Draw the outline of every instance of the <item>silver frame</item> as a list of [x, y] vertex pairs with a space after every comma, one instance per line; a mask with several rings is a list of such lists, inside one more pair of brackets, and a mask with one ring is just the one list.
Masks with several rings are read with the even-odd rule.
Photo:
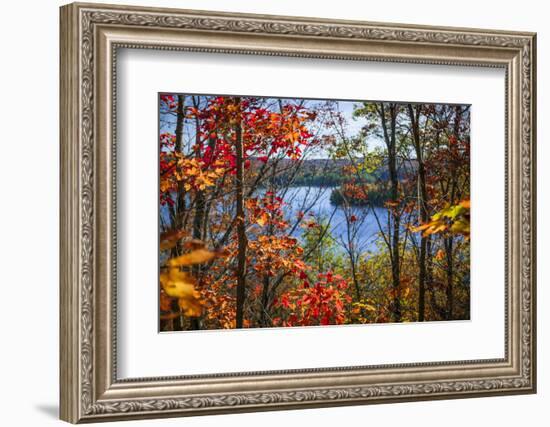
[[[536, 344], [535, 293], [536, 289], [535, 80], [536, 36], [532, 33], [375, 23], [76, 3], [61, 7], [61, 30], [60, 133], [61, 137], [60, 346], [61, 419], [74, 423], [83, 422], [297, 408], [528, 393], [536, 391]], [[504, 359], [241, 373], [162, 378], [116, 379], [116, 60], [118, 48], [155, 49], [304, 57], [504, 68], [506, 72], [506, 176], [506, 212], [505, 355]]]

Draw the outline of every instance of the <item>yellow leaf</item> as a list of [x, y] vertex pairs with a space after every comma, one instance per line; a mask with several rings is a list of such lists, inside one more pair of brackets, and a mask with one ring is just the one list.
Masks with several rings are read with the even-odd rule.
[[436, 254], [435, 257], [436, 260], [440, 260], [444, 259], [444, 255], [445, 255], [444, 251], [441, 249], [439, 249]]
[[435, 221], [440, 220], [443, 214], [443, 211], [439, 212], [438, 212], [431, 217], [432, 221]]
[[366, 309], [368, 311], [375, 311], [377, 310], [375, 306], [368, 304], [364, 304], [364, 309]]
[[179, 306], [186, 316], [195, 317], [202, 315], [202, 306], [200, 300], [200, 293], [194, 288], [195, 280], [192, 276], [185, 272], [181, 272], [176, 268], [171, 268], [169, 271], [160, 275], [160, 282], [163, 290], [169, 297], [178, 298], [178, 304]]
[[177, 298], [194, 295], [195, 291], [194, 285], [196, 280], [188, 273], [179, 271], [177, 268], [171, 268], [166, 272], [160, 274], [160, 283], [165, 293], [170, 297]]
[[186, 266], [208, 262], [216, 257], [217, 253], [204, 248], [202, 249], [198, 249], [183, 255], [170, 259], [166, 264], [172, 267], [182, 266]]
[[459, 216], [462, 216], [465, 212], [465, 208], [459, 204], [448, 209], [445, 216], [453, 220]]
[[270, 216], [269, 213], [265, 212], [264, 212], [256, 219], [256, 223], [261, 226], [264, 226], [268, 221]]
[[470, 226], [469, 222], [463, 219], [460, 219], [453, 223], [451, 227], [451, 231], [455, 233], [457, 233], [465, 235], [469, 235], [470, 233]]

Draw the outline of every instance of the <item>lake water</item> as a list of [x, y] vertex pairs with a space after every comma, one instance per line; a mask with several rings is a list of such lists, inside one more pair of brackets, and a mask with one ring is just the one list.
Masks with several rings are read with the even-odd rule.
[[[347, 213], [343, 207], [332, 205], [330, 201], [330, 196], [334, 187], [313, 187], [299, 186], [288, 188], [286, 194], [278, 193], [277, 195], [282, 197], [285, 202], [284, 207], [285, 217], [292, 226], [295, 222], [300, 212], [304, 212], [304, 221], [314, 218], [318, 220], [322, 219], [325, 224], [330, 220], [329, 232], [337, 242], [348, 239], [346, 216], [354, 215], [356, 220], [352, 223], [353, 239], [354, 243], [360, 251], [376, 251], [376, 242], [379, 237], [380, 230], [375, 217], [377, 215], [383, 228], [387, 232], [387, 219], [388, 211], [384, 208], [372, 208], [364, 206], [353, 207]], [[161, 206], [161, 215], [165, 221], [169, 220], [168, 210], [165, 206]], [[297, 226], [291, 235], [299, 238], [303, 232], [303, 227]], [[258, 190], [259, 197], [266, 190]]]
[[[376, 251], [376, 242], [379, 237], [380, 230], [375, 215], [377, 215], [384, 230], [387, 228], [387, 209], [378, 207], [372, 209], [366, 206], [358, 206], [350, 208], [347, 212], [343, 207], [332, 205], [329, 198], [334, 187], [291, 187], [283, 198], [286, 202], [285, 207], [285, 216], [291, 219], [295, 219], [299, 212], [306, 212], [305, 219], [309, 217], [322, 218], [326, 224], [330, 220], [329, 232], [334, 239], [348, 241], [346, 214], [349, 219], [352, 214], [356, 219], [352, 224], [353, 240], [360, 250]], [[293, 234], [298, 238], [302, 233], [304, 228], [298, 227]]]

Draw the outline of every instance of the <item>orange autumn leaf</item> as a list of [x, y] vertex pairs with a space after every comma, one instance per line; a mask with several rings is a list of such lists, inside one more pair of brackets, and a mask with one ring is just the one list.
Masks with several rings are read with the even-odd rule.
[[181, 267], [204, 263], [213, 260], [214, 258], [227, 256], [228, 252], [224, 249], [211, 250], [207, 249], [205, 243], [200, 240], [195, 239], [184, 242], [183, 247], [191, 250], [190, 252], [177, 257], [175, 257], [167, 261], [167, 265], [170, 267]]
[[413, 232], [417, 232], [426, 230], [427, 228], [431, 227], [432, 224], [430, 223], [425, 223], [427, 224], [423, 224], [416, 227], [411, 227], [411, 229]]
[[187, 232], [183, 230], [170, 230], [160, 235], [160, 250], [162, 251], [170, 249], [176, 246], [179, 241], [187, 235]]
[[435, 257], [436, 260], [443, 260], [445, 255], [444, 251], [441, 249], [439, 249], [436, 254]]
[[[433, 230], [430, 230], [429, 234], [435, 234], [444, 231], [448, 229], [448, 226], [445, 224], [440, 224], [435, 227], [433, 227]], [[428, 234], [428, 231], [425, 232]]]
[[197, 239], [193, 239], [187, 241], [182, 244], [185, 249], [194, 250], [205, 248], [206, 244], [202, 241]]
[[439, 233], [448, 229], [448, 227], [446, 223], [440, 220], [434, 220], [434, 221], [419, 226], [412, 229], [414, 232], [423, 231], [422, 236], [425, 237], [430, 235]]
[[183, 266], [187, 266], [204, 263], [210, 261], [219, 256], [223, 256], [223, 252], [217, 251], [211, 251], [204, 248], [199, 248], [201, 249], [196, 249], [186, 254], [170, 259], [167, 263], [168, 266], [173, 267]]
[[198, 317], [202, 315], [203, 308], [201, 304], [199, 299], [192, 297], [183, 297], [178, 299], [178, 304], [180, 308], [186, 316], [193, 317]]
[[459, 203], [459, 205], [467, 209], [470, 209], [470, 200], [468, 199], [469, 200], [464, 200]]
[[160, 310], [163, 311], [170, 311], [171, 309], [172, 299], [169, 297], [167, 295], [163, 290], [161, 293], [160, 291]]
[[268, 222], [270, 217], [269, 213], [265, 212], [264, 212], [256, 219], [256, 223], [261, 226], [264, 226]]

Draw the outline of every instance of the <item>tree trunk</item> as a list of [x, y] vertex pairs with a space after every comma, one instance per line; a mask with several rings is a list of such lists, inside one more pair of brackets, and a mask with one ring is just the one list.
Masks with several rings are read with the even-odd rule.
[[[397, 119], [397, 106], [394, 104], [389, 104], [390, 129], [389, 130], [386, 121], [386, 114], [384, 104], [380, 103], [380, 113], [385, 140], [388, 152], [388, 165], [391, 187], [391, 195], [392, 201], [397, 202], [399, 195], [399, 181], [397, 167], [396, 125]], [[400, 214], [397, 206], [391, 207], [392, 226], [391, 251], [392, 279], [393, 297], [391, 307], [394, 322], [401, 322], [400, 285], [400, 260], [399, 245], [400, 223]]]
[[270, 326], [268, 311], [270, 303], [269, 298], [270, 281], [270, 277], [266, 274], [264, 274], [263, 279], [263, 283], [261, 299], [261, 306], [260, 317], [259, 322], [262, 327], [266, 327]]
[[[266, 327], [271, 326], [269, 312], [268, 312], [271, 302], [269, 297], [271, 284], [271, 279], [267, 271], [262, 278], [262, 291], [260, 303], [261, 304], [260, 311], [259, 322], [261, 326]], [[270, 203], [274, 204], [275, 190], [273, 186], [273, 179], [270, 179], [269, 188], [269, 192], [271, 195], [270, 199]], [[267, 236], [274, 236], [274, 225], [270, 222], [267, 229]], [[266, 260], [268, 264], [271, 263], [271, 259], [269, 256]]]
[[[246, 279], [245, 275], [246, 271], [246, 254], [247, 240], [245, 228], [245, 219], [243, 193], [244, 195], [244, 158], [241, 122], [239, 117], [235, 127], [236, 172], [236, 212], [237, 222], [236, 227], [238, 243], [237, 256], [237, 268], [236, 313], [236, 328], [242, 328], [243, 324], [245, 295]], [[235, 98], [235, 104], [240, 105], [240, 98]]]
[[431, 236], [428, 236], [426, 245], [427, 249], [426, 258], [427, 258], [426, 273], [426, 290], [429, 294], [430, 300], [431, 316], [430, 320], [437, 320], [438, 318], [434, 317], [434, 313], [438, 315], [440, 320], [445, 318], [445, 316], [440, 314], [443, 312], [437, 303], [436, 298], [436, 290], [434, 289], [433, 268], [433, 249], [432, 240]]
[[[195, 209], [193, 221], [193, 239], [201, 240], [203, 236], [203, 231], [202, 229], [204, 221], [206, 199], [205, 201], [205, 192], [201, 190], [196, 190], [195, 203]], [[197, 160], [201, 161], [202, 151], [201, 146], [202, 144], [199, 130], [200, 126], [199, 118], [196, 115], [195, 120], [196, 133], [195, 140], [195, 153]], [[208, 144], [211, 150], [213, 149], [215, 142], [215, 138], [209, 138], [209, 142]], [[198, 109], [198, 104], [194, 99], [194, 107]]]
[[453, 257], [453, 238], [451, 237], [445, 239], [445, 246], [447, 266], [446, 277], [447, 281], [446, 290], [446, 314], [447, 320], [451, 320], [453, 317], [454, 304], [453, 293], [453, 276], [454, 272]]
[[352, 277], [353, 282], [356, 295], [356, 299], [359, 303], [361, 300], [361, 292], [359, 282], [357, 276], [357, 270], [356, 261], [355, 257], [353, 253], [350, 253], [350, 262]]
[[[196, 190], [192, 234], [193, 239], [202, 240], [203, 234], [203, 225], [205, 213], [205, 203], [206, 203], [204, 190]], [[198, 117], [196, 117], [195, 120], [196, 129], [195, 144], [195, 153], [197, 160], [201, 159], [202, 152], [201, 147], [202, 144], [199, 131], [200, 125]], [[201, 319], [197, 317], [190, 317], [190, 330], [197, 330], [201, 329]], [[201, 265], [194, 265], [192, 269], [194, 277], [199, 277], [201, 270]], [[194, 101], [194, 107], [198, 109], [198, 103]], [[213, 144], [211, 138], [209, 141], [209, 145]]]
[[[445, 247], [447, 266], [446, 279], [447, 277], [446, 298], [446, 315], [448, 320], [452, 319], [454, 315], [453, 277], [454, 271], [454, 259], [453, 255], [454, 241], [454, 237], [450, 236], [445, 239]], [[453, 136], [458, 140], [460, 136], [460, 129], [462, 117], [462, 106], [455, 106], [455, 114], [453, 130]], [[452, 205], [456, 204], [457, 181], [457, 173], [456, 168], [453, 167], [451, 171], [451, 186], [449, 203]]]
[[[176, 121], [175, 138], [176, 136], [175, 145], [175, 152], [180, 153], [183, 151], [183, 136], [184, 114], [184, 107], [185, 97], [182, 95], [178, 95], [178, 98], [176, 110]], [[185, 189], [182, 182], [178, 180], [175, 209], [175, 215], [174, 229], [179, 230], [182, 228], [183, 218], [186, 208], [185, 203]], [[182, 254], [182, 245], [179, 241], [173, 250], [173, 256], [177, 256]]]
[[[408, 104], [408, 109], [410, 120], [414, 146], [418, 164], [418, 205], [420, 221], [423, 224], [427, 222], [429, 217], [428, 206], [428, 201], [426, 179], [426, 174], [420, 135], [420, 126], [419, 122], [420, 112], [420, 105], [413, 108], [412, 104]], [[418, 313], [418, 321], [425, 321], [425, 299], [427, 272], [426, 264], [427, 262], [427, 250], [428, 236], [421, 235], [418, 280], [419, 284]]]
[[[178, 95], [176, 110], [176, 124], [175, 135], [176, 139], [174, 148], [175, 152], [180, 153], [183, 151], [183, 138], [184, 110], [185, 96]], [[185, 189], [183, 183], [178, 181], [176, 196], [176, 201], [174, 211], [174, 219], [173, 226], [175, 230], [180, 230], [183, 225], [183, 217], [186, 209], [185, 202]], [[185, 329], [185, 318], [175, 300], [172, 305], [174, 310], [180, 311], [180, 315], [173, 323], [173, 329], [177, 331]], [[172, 256], [178, 256], [182, 254], [183, 250], [181, 242], [178, 242], [172, 250], [171, 252]]]

